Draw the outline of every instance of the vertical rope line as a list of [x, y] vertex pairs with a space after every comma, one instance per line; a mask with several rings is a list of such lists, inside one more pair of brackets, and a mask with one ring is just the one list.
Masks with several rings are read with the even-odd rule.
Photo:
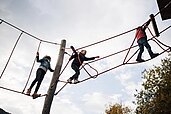
[[133, 55], [125, 62], [127, 64], [134, 56], [139, 50], [138, 48]]
[[[96, 78], [98, 75], [98, 71], [89, 64], [87, 63], [86, 62], [83, 66], [83, 68], [91, 78]], [[97, 73], [96, 75], [91, 75], [84, 66], [87, 65]]]
[[[31, 76], [36, 60], [36, 57], [35, 57], [32, 67], [30, 71], [29, 76], [26, 83], [24, 88], [22, 92], [23, 94], [27, 86]], [[40, 41], [38, 46], [37, 53], [39, 51], [41, 43], [43, 42], [41, 41]]]
[[[61, 72], [60, 71], [60, 76], [62, 74], [68, 65], [70, 61], [69, 59], [68, 61]], [[66, 52], [64, 53], [68, 55], [71, 56], [71, 55]]]
[[62, 89], [60, 89], [54, 94], [55, 96], [61, 91], [63, 91], [61, 90], [69, 83], [65, 83], [61, 88]]
[[122, 66], [126, 64], [121, 63], [123, 64], [121, 64], [116, 66], [106, 70], [102, 71], [103, 72], [98, 73], [98, 76], [110, 71], [117, 68]]
[[[171, 48], [171, 47], [163, 43], [156, 38], [154, 39], [156, 40], [161, 44], [166, 47], [167, 47]], [[171, 25], [169, 26], [163, 30], [158, 34], [160, 34], [164, 32], [170, 28], [171, 28]]]
[[60, 75], [62, 74], [68, 65], [70, 61], [68, 61], [61, 72]]
[[0, 24], [2, 24], [3, 20], [1, 20]]
[[158, 43], [156, 39], [153, 39], [154, 42], [164, 51], [165, 50], [159, 43], [159, 41]]
[[97, 74], [97, 75], [94, 75], [93, 78], [96, 78], [98, 76], [98, 70], [93, 67], [89, 64], [87, 62], [87, 66], [88, 64], [90, 68], [94, 70]]
[[[127, 64], [136, 64], [139, 62], [134, 62], [130, 63], [123, 64], [125, 63], [123, 63], [114, 67], [103, 71], [99, 73], [98, 72], [98, 76], [110, 71], [117, 68]], [[54, 94], [55, 95], [57, 95], [68, 83], [69, 82], [61, 81], [62, 82], [66, 83], [65, 84], [59, 91]], [[79, 83], [86, 81], [92, 78], [93, 77], [89, 77], [83, 80], [79, 81]], [[171, 27], [170, 25], [169, 27], [168, 27], [159, 33], [161, 34], [162, 33]], [[117, 54], [117, 53], [125, 51], [129, 49], [130, 48], [123, 50], [116, 53], [110, 55], [110, 56], [113, 55]], [[161, 54], [169, 50], [171, 50], [171, 47], [170, 47], [161, 53], [159, 54]], [[153, 40], [154, 37], [152, 37], [152, 38], [147, 41], [152, 40]], [[139, 46], [137, 45], [132, 47], [131, 48], [137, 47], [135, 46]], [[81, 65], [83, 66], [79, 69], [81, 69], [85, 66]], [[152, 59], [149, 59], [145, 61], [151, 60]], [[134, 56], [136, 52], [132, 55]], [[129, 61], [128, 59], [127, 63]], [[107, 57], [109, 57], [108, 55]], [[106, 58], [105, 56], [104, 58]], [[95, 62], [94, 60], [93, 62]], [[95, 74], [94, 76], [96, 76]]]
[[155, 38], [155, 40], [156, 40], [161, 44], [166, 47], [171, 47], [167, 45], [166, 45], [159, 40]]
[[136, 37], [135, 37], [130, 47], [129, 48], [129, 49], [124, 59], [123, 63], [125, 63], [127, 57], [135, 41]]
[[1, 74], [0, 78], [2, 78], [3, 75], [6, 69], [11, 58], [16, 47], [23, 33], [24, 32], [21, 32], [12, 50], [10, 55], [4, 68]]
[[153, 38], [152, 40], [162, 49], [165, 50], [156, 40], [153, 40], [155, 39], [157, 39], [155, 37], [149, 28], [148, 29]]
[[89, 73], [85, 67], [83, 67], [83, 68], [90, 77], [92, 77], [90, 73]]

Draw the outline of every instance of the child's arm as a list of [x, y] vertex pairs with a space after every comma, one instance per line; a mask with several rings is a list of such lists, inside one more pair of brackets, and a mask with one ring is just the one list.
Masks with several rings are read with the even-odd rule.
[[39, 59], [39, 52], [37, 52], [36, 59], [37, 62], [42, 62], [42, 59]]
[[78, 57], [78, 54], [73, 46], [69, 47], [71, 48], [74, 54], [69, 58], [69, 61], [76, 57], [77, 55]]
[[49, 69], [51, 72], [55, 72], [54, 71], [51, 67], [50, 65]]
[[37, 52], [36, 59], [37, 62], [39, 62], [39, 52]]
[[99, 58], [99, 56], [94, 56], [96, 57], [89, 57], [91, 58], [85, 57], [84, 59], [85, 61], [94, 60], [95, 58]]
[[73, 46], [70, 46], [70, 47], [75, 54], [77, 54], [76, 50], [75, 49]]
[[150, 19], [141, 27], [145, 30], [147, 28], [151, 21], [151, 19]]

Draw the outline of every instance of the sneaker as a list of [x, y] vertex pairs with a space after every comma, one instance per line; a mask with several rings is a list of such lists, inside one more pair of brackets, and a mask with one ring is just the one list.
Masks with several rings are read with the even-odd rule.
[[137, 57], [136, 61], [139, 62], [144, 62], [146, 61], [142, 59], [138, 59]]
[[36, 98], [41, 96], [41, 94], [34, 93], [34, 94], [32, 95], [33, 99], [37, 99]]
[[66, 81], [69, 83], [72, 83], [72, 80], [70, 78]]
[[154, 53], [151, 57], [152, 59], [158, 56], [160, 54], [158, 53]]
[[30, 96], [31, 90], [32, 89], [27, 89], [26, 95]]
[[74, 84], [75, 84], [79, 82], [78, 79], [74, 79]]

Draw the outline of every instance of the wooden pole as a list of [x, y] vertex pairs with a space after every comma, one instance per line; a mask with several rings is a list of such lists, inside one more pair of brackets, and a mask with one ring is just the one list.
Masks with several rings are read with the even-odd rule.
[[155, 22], [155, 18], [153, 14], [150, 15], [150, 16], [152, 23], [154, 31], [157, 37], [159, 37], [160, 33], [159, 35], [159, 32], [156, 21]]
[[50, 114], [50, 110], [54, 95], [57, 85], [60, 74], [61, 69], [63, 62], [64, 54], [65, 50], [66, 40], [62, 40], [61, 43], [60, 49], [57, 62], [54, 73], [53, 74], [52, 80], [51, 81], [50, 86], [48, 90], [47, 95], [45, 99], [43, 108], [42, 113], [43, 114]]

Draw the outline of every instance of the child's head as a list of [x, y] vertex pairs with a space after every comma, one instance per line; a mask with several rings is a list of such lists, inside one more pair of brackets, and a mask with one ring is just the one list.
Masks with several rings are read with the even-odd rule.
[[135, 29], [141, 29], [143, 27], [139, 26]]
[[42, 58], [44, 58], [48, 60], [50, 62], [51, 61], [51, 57], [47, 55]]
[[86, 50], [81, 50], [81, 52], [80, 53], [84, 55], [86, 55], [87, 50], [86, 52]]

